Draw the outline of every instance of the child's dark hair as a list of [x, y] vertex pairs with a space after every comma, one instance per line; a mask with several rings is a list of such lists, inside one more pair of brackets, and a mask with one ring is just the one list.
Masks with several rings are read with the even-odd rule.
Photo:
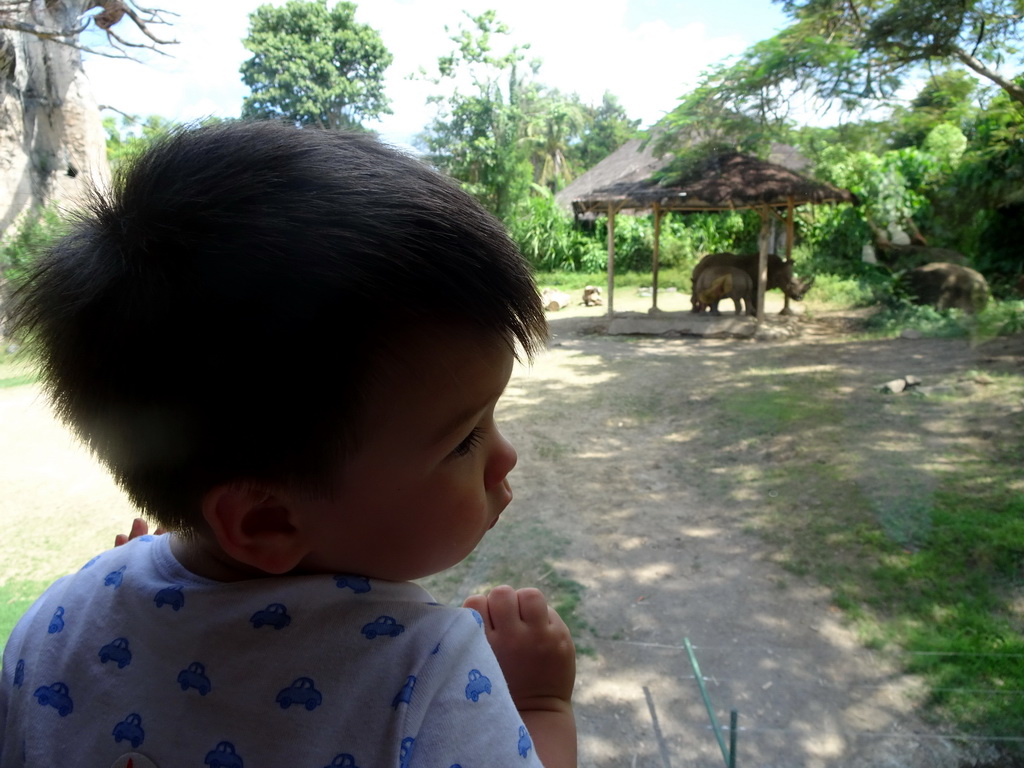
[[203, 493], [224, 482], [290, 483], [321, 493], [337, 463], [359, 440], [352, 432], [374, 354], [403, 330], [423, 322], [443, 321], [472, 325], [531, 357], [546, 336], [546, 321], [530, 270], [498, 221], [452, 182], [420, 162], [361, 134], [293, 128], [278, 123], [232, 123], [180, 131], [156, 144], [119, 175], [110, 194], [98, 194], [67, 236], [45, 253], [13, 301], [13, 328], [38, 344], [42, 374], [59, 414], [89, 443], [134, 501], [166, 526], [194, 531]]

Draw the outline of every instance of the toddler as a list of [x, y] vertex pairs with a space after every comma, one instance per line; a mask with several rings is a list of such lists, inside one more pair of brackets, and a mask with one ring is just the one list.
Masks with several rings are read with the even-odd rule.
[[42, 377], [59, 415], [90, 445], [134, 502], [169, 534], [136, 536], [55, 583], [24, 615], [4, 650], [0, 697], [0, 765], [255, 768], [259, 766], [575, 766], [574, 648], [566, 626], [537, 590], [500, 587], [457, 608], [439, 605], [412, 580], [446, 569], [470, 554], [512, 500], [508, 479], [517, 455], [495, 424], [494, 411], [518, 355], [530, 359], [546, 339], [546, 321], [529, 269], [499, 223], [443, 175], [365, 135], [238, 122], [178, 132], [143, 153], [40, 260], [13, 302], [12, 327], [38, 347]]

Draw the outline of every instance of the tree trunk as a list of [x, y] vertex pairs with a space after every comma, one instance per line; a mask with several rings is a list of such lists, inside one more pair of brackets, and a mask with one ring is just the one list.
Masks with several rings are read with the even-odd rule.
[[[109, 180], [110, 174], [100, 113], [82, 66], [82, 54], [78, 49], [23, 32], [0, 30], [0, 232], [6, 231], [24, 211], [53, 202], [65, 208], [73, 208], [80, 202], [90, 183], [102, 186]], [[72, 28], [89, 3], [78, 0], [32, 0], [24, 13], [39, 26], [58, 29]]]

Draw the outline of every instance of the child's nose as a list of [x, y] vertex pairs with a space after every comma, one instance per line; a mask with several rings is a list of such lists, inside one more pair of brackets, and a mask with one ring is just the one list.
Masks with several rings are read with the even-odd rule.
[[489, 489], [494, 486], [503, 482], [508, 474], [516, 465], [518, 458], [515, 448], [501, 433], [497, 432], [494, 446], [485, 471], [485, 487]]

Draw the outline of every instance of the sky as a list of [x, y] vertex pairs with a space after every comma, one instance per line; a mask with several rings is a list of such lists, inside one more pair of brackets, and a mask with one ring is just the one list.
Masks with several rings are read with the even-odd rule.
[[[463, 10], [475, 15], [492, 8], [511, 29], [510, 42], [530, 45], [528, 57], [543, 60], [536, 80], [566, 93], [577, 92], [585, 103], [599, 104], [606, 90], [616, 95], [629, 116], [648, 126], [673, 109], [679, 98], [694, 87], [703, 69], [768, 37], [786, 25], [780, 7], [769, 0], [604, 0], [590, 4], [557, 0], [359, 0], [355, 19], [376, 29], [395, 58], [386, 74], [385, 93], [391, 100], [393, 114], [366, 125], [393, 143], [410, 145], [432, 118], [435, 108], [425, 103], [428, 96], [444, 92], [437, 86], [408, 78], [422, 67], [432, 72], [438, 57], [453, 50], [445, 26], [454, 31], [466, 19]], [[144, 55], [142, 63], [87, 55], [85, 66], [98, 102], [134, 116], [159, 115], [182, 123], [208, 116], [237, 117], [248, 89], [240, 82], [239, 67], [249, 54], [240, 43], [248, 30], [248, 14], [262, 3], [257, 0], [153, 0], [146, 2], [178, 13], [171, 27], [154, 29], [161, 35], [174, 37], [180, 44], [164, 47], [172, 56]]]

